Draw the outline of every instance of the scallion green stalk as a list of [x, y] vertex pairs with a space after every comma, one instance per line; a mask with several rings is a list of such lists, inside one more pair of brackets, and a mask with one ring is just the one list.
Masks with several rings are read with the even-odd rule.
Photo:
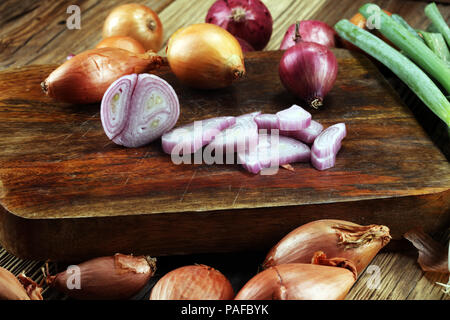
[[392, 16], [391, 16], [395, 21], [399, 23], [408, 30], [411, 34], [417, 38], [422, 41], [424, 41], [416, 31], [416, 30], [409, 25], [400, 15], [396, 14], [392, 14]]
[[417, 66], [401, 53], [387, 44], [382, 40], [370, 33], [354, 25], [349, 20], [341, 20], [335, 25], [335, 29], [340, 36], [358, 47], [381, 62], [399, 77], [432, 111], [450, 127], [450, 103], [441, 91], [431, 79]]
[[446, 41], [448, 46], [450, 47], [450, 29], [448, 25], [444, 19], [443, 18], [438, 8], [435, 3], [431, 3], [425, 7], [425, 13], [427, 17], [431, 20], [435, 28], [442, 34]]
[[424, 31], [421, 30], [419, 31], [429, 48], [441, 59], [445, 62], [446, 62], [448, 67], [450, 67], [450, 52], [444, 39], [441, 33], [431, 33]]
[[410, 34], [408, 30], [385, 13], [376, 5], [369, 3], [360, 7], [359, 11], [367, 20], [371, 19], [375, 14], [380, 20], [379, 31], [397, 47], [403, 51], [410, 58], [440, 83], [449, 94], [450, 92], [450, 69], [445, 62], [435, 55], [427, 45]]

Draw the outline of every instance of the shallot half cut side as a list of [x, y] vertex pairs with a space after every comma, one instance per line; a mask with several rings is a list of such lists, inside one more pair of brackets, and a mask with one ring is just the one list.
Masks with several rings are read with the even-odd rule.
[[117, 80], [109, 87], [104, 96], [101, 105], [101, 118], [103, 127], [107, 136], [115, 143], [127, 147], [139, 147], [147, 144], [159, 138], [166, 132], [173, 128], [179, 117], [180, 109], [178, 97], [172, 87], [163, 79], [154, 75], [146, 74], [134, 75], [125, 76]]

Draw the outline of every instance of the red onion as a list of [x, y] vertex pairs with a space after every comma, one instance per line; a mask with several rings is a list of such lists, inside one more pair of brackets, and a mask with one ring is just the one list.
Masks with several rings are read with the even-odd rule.
[[319, 135], [323, 130], [323, 126], [319, 123], [313, 120], [311, 120], [310, 126], [305, 129], [294, 131], [280, 131], [280, 135], [289, 136], [308, 144], [312, 144]]
[[247, 114], [237, 117], [234, 125], [217, 135], [208, 147], [212, 150], [216, 150], [216, 152], [226, 153], [227, 154], [242, 150], [255, 149], [258, 142], [258, 128], [254, 119], [261, 112], [255, 112], [253, 113]]
[[238, 37], [235, 37], [238, 41], [240, 45], [243, 52], [251, 52], [256, 50], [246, 41]]
[[337, 77], [338, 65], [336, 58], [332, 52], [325, 46], [319, 44], [307, 42], [302, 42], [288, 49], [284, 54], [280, 62], [279, 69], [280, 79], [285, 87], [294, 94], [307, 102], [311, 106], [317, 109], [323, 104], [323, 99], [333, 86]]
[[266, 46], [270, 39], [272, 32], [273, 19], [270, 13], [266, 6], [259, 0], [217, 0], [210, 8], [207, 14], [205, 21], [219, 26], [227, 30], [235, 36], [245, 40], [256, 50], [261, 50]]
[[306, 145], [298, 141], [291, 138], [272, 134], [260, 134], [256, 150], [241, 152], [238, 153], [238, 159], [245, 169], [252, 173], [256, 174], [265, 168], [277, 168], [282, 165], [298, 162], [308, 162], [310, 159], [310, 148]]
[[312, 149], [311, 161], [314, 167], [319, 170], [325, 170], [335, 166], [336, 156], [339, 151], [341, 147], [341, 143], [346, 135], [346, 127], [344, 123], [339, 123], [328, 128], [319, 135], [314, 142]]
[[172, 153], [179, 154], [187, 154], [194, 153], [210, 142], [223, 130], [235, 124], [237, 119], [234, 117], [217, 117], [201, 121], [197, 121], [193, 123], [177, 128], [166, 133], [162, 137], [162, 146], [165, 153], [172, 154]]
[[145, 145], [160, 137], [175, 125], [179, 117], [180, 109], [178, 98], [172, 87], [164, 80], [154, 75], [146, 74], [139, 75], [134, 74], [122, 77], [115, 81], [108, 89], [105, 93], [101, 105], [101, 119], [106, 135], [117, 144], [129, 147], [137, 147]]
[[336, 32], [327, 24], [323, 22], [315, 20], [304, 20], [291, 25], [286, 32], [281, 44], [280, 50], [285, 50], [297, 44], [302, 41], [305, 42], [312, 42], [320, 44], [331, 48], [335, 47], [335, 42]]

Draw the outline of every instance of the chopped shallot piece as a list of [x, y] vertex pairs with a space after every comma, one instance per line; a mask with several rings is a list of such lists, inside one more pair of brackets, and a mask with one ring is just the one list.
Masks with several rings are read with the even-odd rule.
[[294, 131], [280, 131], [280, 135], [283, 135], [291, 137], [301, 141], [308, 144], [312, 144], [319, 135], [323, 130], [323, 126], [319, 123], [317, 121], [311, 120], [310, 126], [305, 129]]
[[279, 112], [275, 115], [278, 117], [279, 125], [279, 129], [283, 131], [293, 131], [305, 129], [310, 126], [311, 120], [311, 114], [299, 106], [298, 105], [294, 105], [288, 109]]

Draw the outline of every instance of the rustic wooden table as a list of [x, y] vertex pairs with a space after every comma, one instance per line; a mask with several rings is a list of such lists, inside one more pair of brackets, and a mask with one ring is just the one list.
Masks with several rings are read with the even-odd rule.
[[[101, 28], [106, 15], [117, 4], [130, 2], [125, 0], [80, 0], [75, 3], [81, 7], [81, 30], [70, 30], [66, 27], [67, 9], [74, 1], [3, 0], [0, 4], [0, 70], [33, 64], [61, 63], [69, 53], [77, 53], [93, 47], [101, 38]], [[434, 282], [447, 282], [448, 275], [422, 272], [416, 263], [417, 253], [413, 250], [406, 250], [397, 251], [386, 250], [378, 255], [372, 263], [380, 273], [380, 282], [378, 288], [373, 287], [374, 273], [363, 273], [349, 294], [347, 299], [449, 299]], [[271, 40], [266, 49], [273, 50], [278, 48], [287, 26], [297, 20], [318, 19], [333, 25], [342, 18], [350, 18], [366, 0], [343, 0], [339, 1], [327, 0], [264, 0], [274, 18], [274, 30]], [[185, 256], [181, 257], [165, 257], [159, 259], [159, 276], [176, 267], [192, 263], [202, 263], [211, 265], [226, 273], [236, 290], [258, 270], [258, 266], [263, 258], [263, 253], [257, 253]], [[215, 0], [154, 0], [138, 1], [157, 11], [164, 25], [165, 42], [174, 31], [183, 26], [197, 22], [203, 22], [208, 8]], [[380, 0], [373, 0], [384, 9], [400, 14], [412, 25], [417, 28], [425, 28], [429, 23], [423, 12], [426, 1]], [[11, 255], [0, 247], [0, 265], [16, 273], [24, 271], [38, 281], [42, 279], [41, 268], [44, 262], [22, 260]], [[421, 115], [420, 107], [414, 111], [417, 101], [396, 79], [391, 77], [390, 81], [399, 92], [406, 104], [412, 108], [416, 115]], [[426, 128], [432, 138], [448, 157], [448, 139], [435, 132], [435, 126], [431, 125]], [[450, 4], [446, 1], [440, 1], [439, 8], [448, 22], [450, 14]], [[43, 296], [48, 299], [60, 299], [64, 297], [46, 288]], [[143, 298], [147, 296], [152, 283], [135, 298]], [[63, 267], [50, 263], [50, 270], [54, 271]]]

